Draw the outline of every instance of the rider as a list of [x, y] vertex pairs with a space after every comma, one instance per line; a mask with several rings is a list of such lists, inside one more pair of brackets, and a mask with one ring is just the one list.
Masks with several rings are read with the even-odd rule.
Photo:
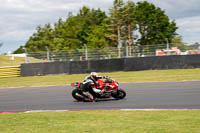
[[91, 94], [96, 93], [100, 93], [104, 92], [104, 90], [100, 90], [95, 88], [90, 87], [93, 85], [96, 85], [97, 84], [97, 80], [100, 79], [107, 79], [110, 77], [106, 76], [97, 76], [99, 75], [95, 72], [91, 72], [90, 75], [85, 78], [81, 86], [82, 90], [83, 90], [83, 94], [89, 97], [92, 102], [95, 100], [94, 96]]

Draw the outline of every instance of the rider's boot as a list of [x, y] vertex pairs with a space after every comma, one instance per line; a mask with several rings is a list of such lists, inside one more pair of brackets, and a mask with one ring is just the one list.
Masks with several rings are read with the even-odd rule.
[[87, 100], [91, 102], [94, 102], [95, 100], [93, 96], [93, 95], [88, 92], [84, 92], [82, 93], [88, 97], [88, 99]]

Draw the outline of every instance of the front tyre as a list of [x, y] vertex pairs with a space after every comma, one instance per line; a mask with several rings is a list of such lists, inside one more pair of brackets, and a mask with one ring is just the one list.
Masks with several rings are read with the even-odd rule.
[[123, 89], [119, 89], [115, 95], [112, 96], [116, 99], [122, 99], [126, 97], [126, 93]]
[[72, 92], [72, 97], [78, 101], [83, 101], [84, 98], [83, 97], [81, 94], [81, 91], [78, 89], [74, 89]]

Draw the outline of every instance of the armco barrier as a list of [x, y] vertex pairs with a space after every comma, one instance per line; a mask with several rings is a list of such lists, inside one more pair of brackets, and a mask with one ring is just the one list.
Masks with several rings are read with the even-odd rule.
[[143, 70], [164, 69], [172, 69], [193, 68], [200, 68], [200, 55], [174, 55], [172, 56], [163, 56], [141, 57], [130, 58], [110, 59], [100, 60], [78, 61], [56, 62], [40, 63], [21, 64], [21, 76], [33, 76], [40, 75], [55, 74], [59, 74], [64, 73], [69, 74], [88, 73], [93, 71], [100, 72], [104, 72], [125, 71], [132, 71]]
[[124, 67], [124, 59], [122, 58], [118, 59], [113, 59], [101, 60], [97, 60], [91, 61], [90, 60], [89, 65], [88, 69], [90, 73], [92, 71], [101, 72], [110, 72], [119, 71], [123, 71]]
[[127, 71], [142, 70], [150, 70], [159, 69], [157, 70], [164, 69], [176, 69], [193, 68], [200, 68], [200, 55], [173, 55], [171, 56], [162, 56], [146, 57], [128, 58], [124, 59], [124, 67], [123, 71]]
[[9, 66], [7, 67], [0, 67], [0, 78], [13, 77], [19, 77], [20, 75], [20, 66]]
[[69, 62], [48, 62], [46, 63], [36, 63], [22, 64], [21, 67], [21, 76], [36, 76], [43, 75], [52, 74], [56, 74], [69, 73]]

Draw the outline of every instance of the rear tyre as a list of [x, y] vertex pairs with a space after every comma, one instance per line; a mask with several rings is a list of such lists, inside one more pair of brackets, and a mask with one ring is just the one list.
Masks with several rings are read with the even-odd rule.
[[81, 92], [79, 89], [74, 89], [72, 92], [72, 96], [75, 100], [79, 101], [83, 101], [83, 97], [82, 99], [83, 95], [82, 97]]

